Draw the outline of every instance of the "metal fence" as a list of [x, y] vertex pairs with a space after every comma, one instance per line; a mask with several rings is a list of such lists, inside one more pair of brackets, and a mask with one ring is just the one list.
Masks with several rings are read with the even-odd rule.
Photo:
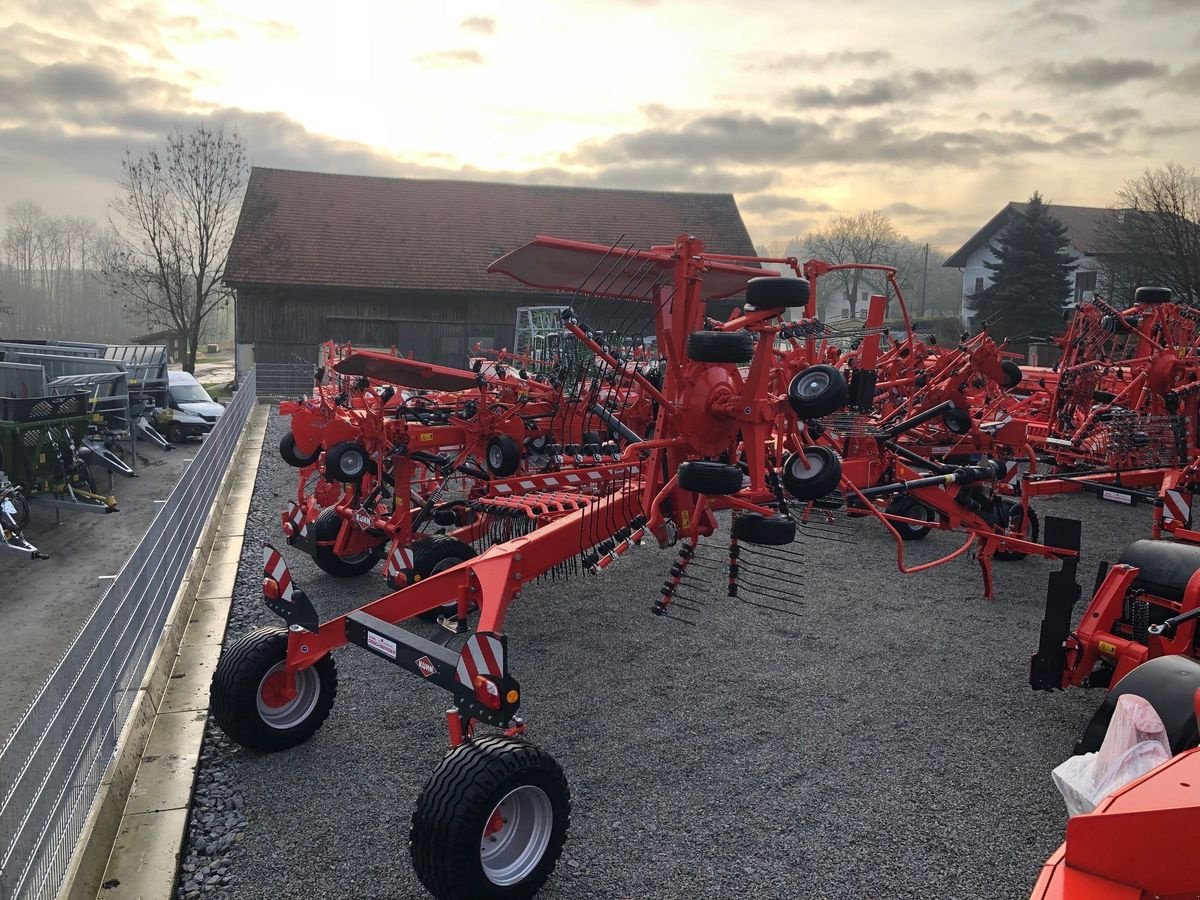
[[146, 534], [112, 582], [0, 751], [0, 899], [53, 897], [58, 890], [157, 643], [169, 611], [239, 437], [256, 402], [255, 373], [253, 369], [152, 522]]
[[254, 367], [256, 374], [258, 395], [263, 398], [291, 398], [311, 395], [314, 383], [314, 364], [309, 361], [292, 363], [256, 363]]

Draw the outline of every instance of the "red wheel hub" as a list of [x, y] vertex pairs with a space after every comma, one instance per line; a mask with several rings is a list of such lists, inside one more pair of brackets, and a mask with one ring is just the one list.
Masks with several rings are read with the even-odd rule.
[[285, 669], [270, 673], [264, 680], [260, 690], [262, 701], [271, 708], [279, 708], [286, 705], [296, 698], [296, 687], [294, 675]]
[[502, 816], [499, 806], [493, 812], [485, 828], [484, 833], [485, 838], [492, 836], [501, 831], [506, 823], [506, 821]]

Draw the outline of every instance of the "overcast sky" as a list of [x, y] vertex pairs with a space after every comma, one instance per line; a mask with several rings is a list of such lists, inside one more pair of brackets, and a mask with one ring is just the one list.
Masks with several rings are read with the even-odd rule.
[[0, 209], [17, 199], [33, 199], [51, 212], [104, 216], [124, 148], [158, 143], [167, 130], [209, 117], [240, 129], [255, 164], [351, 173], [475, 178], [734, 193], [756, 243], [778, 241], [819, 225], [831, 215], [881, 208], [909, 235], [953, 249], [1005, 203], [1039, 190], [1053, 203], [1105, 206], [1122, 180], [1169, 161], [1200, 166], [1200, 0], [846, 0], [823, 2], [768, 0], [514, 0], [487, 2], [194, 0], [3, 0], [0, 20]]

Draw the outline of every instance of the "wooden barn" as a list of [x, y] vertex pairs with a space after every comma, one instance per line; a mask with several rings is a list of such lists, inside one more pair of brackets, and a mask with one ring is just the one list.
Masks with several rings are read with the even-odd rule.
[[639, 247], [671, 243], [680, 232], [695, 234], [713, 251], [752, 255], [755, 251], [731, 194], [682, 193], [325, 174], [255, 167], [252, 172], [225, 271], [225, 282], [236, 289], [236, 334], [239, 368], [252, 363], [315, 361], [319, 343], [328, 339], [375, 347], [393, 346], [429, 361], [461, 366], [476, 341], [489, 349], [512, 346], [517, 307], [559, 303], [553, 295], [485, 271], [489, 263], [540, 234], [611, 244], [621, 236]]

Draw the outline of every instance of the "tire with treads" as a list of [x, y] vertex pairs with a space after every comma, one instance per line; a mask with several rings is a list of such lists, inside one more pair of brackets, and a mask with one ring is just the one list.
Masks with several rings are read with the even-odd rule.
[[790, 453], [784, 458], [781, 470], [781, 478], [784, 488], [796, 499], [804, 501], [814, 501], [826, 496], [836, 489], [840, 483], [842, 468], [841, 458], [836, 452], [824, 446], [812, 445], [803, 448], [804, 459], [797, 453]]
[[757, 310], [806, 306], [810, 295], [810, 282], [803, 278], [762, 276], [750, 279], [746, 284], [745, 301], [747, 306]]
[[310, 457], [303, 457], [297, 452], [293, 433], [289, 429], [280, 440], [279, 449], [280, 455], [284, 462], [295, 468], [304, 468], [316, 461], [320, 453], [319, 447]]
[[1148, 660], [1134, 668], [1110, 689], [1075, 748], [1075, 754], [1098, 751], [1106, 734], [1117, 700], [1126, 693], [1135, 694], [1149, 701], [1162, 720], [1172, 753], [1177, 754], [1200, 744], [1194, 702], [1195, 695], [1200, 686], [1200, 662], [1187, 656], [1171, 655]]
[[1196, 572], [1200, 570], [1200, 547], [1160, 540], [1137, 540], [1126, 547], [1119, 558], [1119, 564], [1132, 566], [1139, 570], [1132, 586], [1164, 599], [1176, 602], [1182, 602], [1187, 585]]
[[[1028, 522], [1024, 522], [1024, 511], [1020, 503], [1004, 500], [1002, 504], [1002, 512], [1005, 529], [1020, 529], [1015, 534], [1026, 540], [1037, 543], [1040, 533], [1040, 524], [1037, 514], [1031, 505], [1028, 510], [1029, 518]], [[1028, 554], [1017, 551], [1006, 551], [1002, 550], [996, 552], [993, 558], [1000, 561], [1017, 561], [1025, 558]]]
[[503, 735], [491, 735], [470, 740], [450, 751], [438, 765], [419, 796], [411, 821], [410, 846], [413, 867], [421, 883], [439, 900], [524, 900], [533, 897], [552, 874], [566, 840], [570, 816], [570, 792], [562, 769], [550, 755], [532, 743]]
[[736, 493], [741, 490], [743, 483], [743, 473], [740, 467], [717, 462], [702, 460], [685, 461], [679, 466], [677, 485], [682, 490], [708, 495], [727, 495]]
[[354, 483], [360, 480], [366, 472], [370, 461], [367, 449], [355, 441], [347, 441], [336, 444], [327, 451], [324, 464], [325, 475], [333, 480], [345, 483]]
[[788, 516], [779, 514], [768, 517], [756, 512], [738, 514], [733, 521], [731, 532], [733, 538], [746, 543], [764, 546], [781, 546], [791, 544], [795, 539], [797, 527], [795, 521]]
[[831, 414], [845, 407], [848, 399], [848, 385], [841, 371], [833, 366], [825, 364], [818, 364], [806, 368], [794, 376], [788, 386], [788, 400], [794, 412], [800, 419], [817, 419]]
[[337, 539], [342, 526], [342, 520], [335, 508], [331, 507], [321, 511], [314, 523], [314, 539], [316, 543], [313, 550], [313, 559], [317, 566], [330, 575], [344, 578], [361, 576], [374, 568], [379, 559], [383, 544], [382, 539], [379, 546], [363, 552], [352, 557], [341, 557], [334, 553], [333, 544]]
[[686, 352], [689, 359], [701, 362], [741, 364], [750, 361], [753, 356], [754, 344], [752, 336], [746, 331], [727, 332], [709, 331], [700, 331], [689, 334], [686, 343]]
[[956, 435], [964, 435], [970, 433], [972, 422], [969, 412], [958, 407], [954, 407], [946, 411], [942, 416], [942, 420], [947, 430]]
[[[934, 514], [931, 509], [910, 496], [905, 494], [895, 498], [885, 509], [886, 514], [927, 521], [932, 521]], [[931, 527], [927, 525], [921, 526], [906, 522], [894, 522], [889, 522], [905, 541], [916, 541], [924, 539], [930, 532]]]
[[1000, 385], [1005, 389], [1011, 389], [1016, 387], [1021, 383], [1023, 376], [1019, 365], [1011, 360], [1004, 360], [1000, 363], [1005, 376]]
[[1172, 293], [1169, 288], [1156, 286], [1145, 286], [1135, 289], [1134, 302], [1137, 304], [1153, 304], [1166, 303], [1172, 301]]
[[242, 746], [264, 752], [285, 750], [303, 743], [318, 730], [329, 714], [337, 692], [336, 667], [330, 654], [294, 675], [294, 696], [290, 698], [283, 692], [288, 636], [286, 628], [272, 626], [257, 629], [244, 635], [223, 651], [213, 676], [212, 687], [212, 712], [215, 720], [228, 737]]
[[496, 435], [489, 440], [486, 450], [486, 460], [488, 469], [493, 476], [503, 478], [512, 475], [519, 469], [522, 457], [520, 447], [514, 439], [507, 435]]
[[[436, 535], [416, 541], [412, 547], [414, 581], [419, 581], [473, 558], [476, 554], [471, 545], [447, 535]], [[419, 614], [420, 619], [437, 622], [439, 617], [456, 615], [457, 605], [454, 601]]]

